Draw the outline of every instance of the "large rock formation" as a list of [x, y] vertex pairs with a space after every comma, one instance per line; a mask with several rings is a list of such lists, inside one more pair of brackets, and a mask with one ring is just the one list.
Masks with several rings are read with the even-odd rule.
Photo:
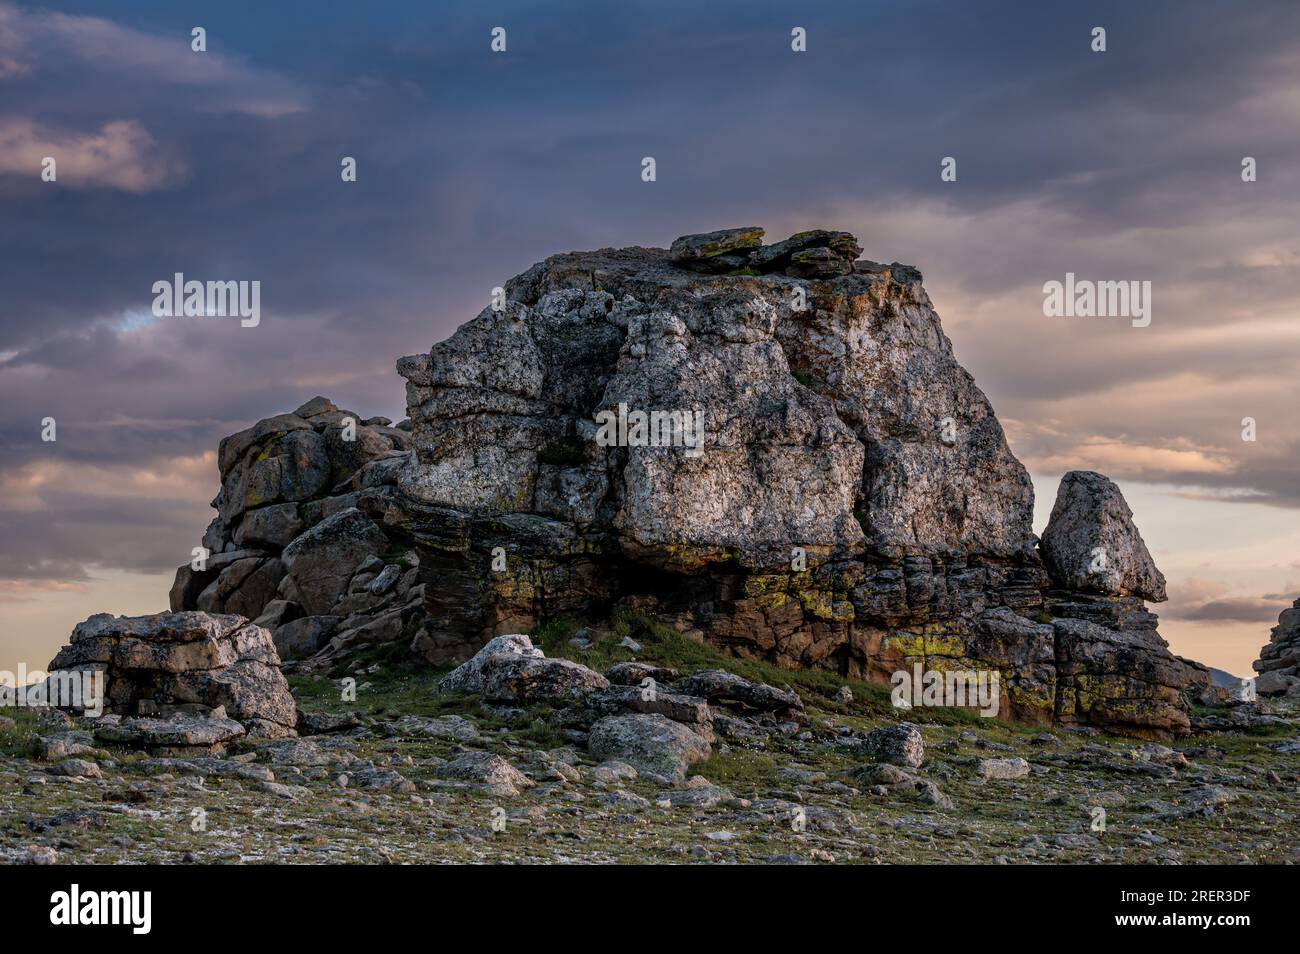
[[423, 592], [416, 579], [417, 554], [400, 535], [389, 535], [364, 511], [381, 512], [385, 498], [397, 494], [396, 473], [408, 460], [409, 425], [390, 426], [388, 418], [364, 418], [317, 396], [293, 412], [266, 419], [221, 441], [219, 456], [221, 488], [212, 505], [218, 510], [202, 540], [206, 558], [179, 568], [170, 596], [171, 609], [240, 614], [271, 630], [280, 657], [289, 660], [340, 652], [373, 642], [411, 641], [423, 618]]
[[1271, 640], [1261, 651], [1259, 659], [1252, 664], [1258, 674], [1256, 680], [1256, 693], [1263, 696], [1288, 695], [1300, 695], [1300, 599], [1296, 599], [1292, 607], [1281, 612], [1278, 624], [1271, 630]]
[[103, 715], [119, 717], [108, 730], [112, 741], [136, 741], [152, 746], [215, 745], [246, 734], [273, 738], [295, 734], [297, 708], [280, 669], [280, 660], [268, 631], [238, 616], [182, 612], [133, 617], [96, 614], [75, 627], [70, 640], [49, 665], [51, 674], [66, 670], [96, 670], [103, 693]]
[[[753, 227], [679, 238], [671, 250], [635, 248], [553, 256], [507, 283], [505, 305], [485, 310], [428, 353], [401, 359], [416, 458], [398, 474], [402, 495], [388, 495], [369, 510], [389, 531], [417, 541], [428, 618], [414, 646], [434, 664], [466, 658], [495, 634], [529, 631], [554, 615], [598, 618], [619, 602], [634, 605], [730, 652], [881, 681], [918, 661], [929, 668], [995, 668], [1001, 672], [1006, 714], [1160, 735], [1187, 731], [1182, 689], [1207, 679], [1205, 670], [1171, 657], [1141, 599], [1163, 599], [1163, 585], [1114, 485], [1070, 474], [1050, 534], [1060, 543], [1053, 581], [1034, 547], [1031, 480], [1010, 450], [989, 402], [956, 360], [914, 268], [855, 260], [861, 249], [848, 233], [817, 230], [766, 247]], [[1117, 573], [1080, 581], [1070, 560], [1083, 545], [1113, 549]]]
[[1057, 680], [1056, 718], [1084, 713], [1084, 720], [1138, 733], [1170, 723], [1169, 730], [1183, 729], [1183, 691], [1209, 688], [1209, 672], [1205, 668], [1171, 656], [1157, 629], [1157, 618], [1145, 608], [1143, 600], [1166, 601], [1165, 579], [1156, 567], [1117, 485], [1102, 475], [1085, 470], [1065, 473], [1039, 549], [1054, 585], [1046, 594], [1055, 637]]

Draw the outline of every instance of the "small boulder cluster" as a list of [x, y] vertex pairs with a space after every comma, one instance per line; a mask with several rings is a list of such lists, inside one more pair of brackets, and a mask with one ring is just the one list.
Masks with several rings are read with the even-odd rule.
[[398, 470], [408, 461], [409, 422], [393, 426], [387, 417], [364, 418], [317, 396], [291, 413], [273, 416], [221, 441], [219, 453], [221, 489], [212, 505], [218, 512], [202, 538], [207, 559], [180, 567], [170, 594], [171, 609], [240, 614], [271, 631], [281, 660], [298, 660], [322, 654], [325, 661], [357, 646], [401, 640], [410, 642], [424, 620], [423, 589], [418, 580], [418, 555], [408, 542], [385, 530], [382, 514], [395, 493]]
[[803, 279], [823, 279], [847, 275], [855, 271], [855, 262], [863, 250], [853, 235], [847, 232], [817, 229], [797, 233], [789, 238], [771, 245], [761, 244], [766, 231], [759, 227], [741, 227], [683, 236], [672, 242], [669, 252], [672, 261], [682, 267], [699, 273], [738, 275], [780, 274]]
[[716, 725], [729, 735], [762, 732], [762, 723], [782, 722], [791, 728], [804, 721], [802, 700], [793, 691], [750, 681], [722, 670], [706, 670], [680, 679], [677, 671], [641, 662], [620, 662], [602, 674], [574, 661], [548, 657], [523, 634], [509, 634], [492, 638], [475, 656], [445, 676], [438, 684], [439, 693], [477, 693], [484, 707], [507, 716], [530, 705], [547, 704], [560, 706], [552, 719], [571, 741], [582, 745], [602, 763], [631, 766], [640, 775], [667, 785], [682, 784], [689, 769], [711, 757]]
[[282, 738], [296, 734], [298, 714], [269, 631], [238, 616], [211, 614], [196, 611], [132, 617], [97, 614], [75, 627], [68, 645], [62, 648], [49, 666], [52, 677], [64, 671], [95, 671], [102, 694], [102, 712], [94, 722], [97, 741], [138, 747], [165, 754], [211, 754], [242, 737]]
[[1258, 674], [1256, 681], [1256, 693], [1261, 696], [1281, 696], [1300, 697], [1300, 598], [1292, 606], [1281, 613], [1278, 624], [1271, 630], [1271, 640], [1261, 651], [1259, 659], [1252, 664]]

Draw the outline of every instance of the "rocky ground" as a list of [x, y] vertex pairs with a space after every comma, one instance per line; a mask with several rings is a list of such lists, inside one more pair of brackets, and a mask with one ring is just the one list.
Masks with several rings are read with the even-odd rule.
[[[331, 672], [288, 678], [303, 718], [301, 738], [243, 739], [216, 755], [156, 754], [103, 741], [90, 724], [51, 710], [11, 709], [0, 727], [0, 859], [11, 862], [136, 863], [738, 862], [743, 863], [1286, 863], [1300, 861], [1294, 835], [1300, 813], [1300, 707], [1293, 698], [1196, 711], [1193, 735], [1170, 746], [996, 721], [952, 709], [894, 710], [886, 689], [818, 672], [790, 672], [730, 657], [626, 614], [605, 632], [555, 624], [534, 637], [546, 654], [542, 680], [520, 654], [438, 692], [446, 671], [420, 666], [393, 645], [356, 656]], [[591, 726], [593, 700], [641, 691], [638, 678], [656, 666], [716, 673], [676, 682], [657, 672], [675, 723], [656, 715], [600, 715], [605, 728]], [[610, 736], [629, 719], [677, 733], [655, 739]], [[634, 685], [604, 689], [599, 678], [557, 662], [565, 657]], [[704, 724], [677, 687], [710, 697]], [[735, 672], [743, 679], [720, 691], [718, 670]], [[343, 701], [349, 678], [355, 680], [355, 701]]]

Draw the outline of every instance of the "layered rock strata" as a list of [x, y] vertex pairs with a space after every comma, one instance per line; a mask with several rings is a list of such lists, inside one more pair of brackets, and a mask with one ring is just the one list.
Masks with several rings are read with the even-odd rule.
[[1300, 696], [1300, 598], [1292, 606], [1281, 613], [1278, 624], [1271, 630], [1271, 640], [1261, 651], [1259, 659], [1252, 666], [1258, 674], [1255, 687], [1258, 695], [1267, 696], [1289, 695]]
[[98, 614], [75, 626], [70, 641], [48, 665], [53, 678], [66, 671], [95, 671], [103, 705], [98, 707], [106, 741], [133, 743], [156, 749], [213, 748], [245, 735], [275, 738], [295, 734], [298, 711], [280, 668], [280, 660], [269, 632], [239, 616], [184, 612], [132, 617]]

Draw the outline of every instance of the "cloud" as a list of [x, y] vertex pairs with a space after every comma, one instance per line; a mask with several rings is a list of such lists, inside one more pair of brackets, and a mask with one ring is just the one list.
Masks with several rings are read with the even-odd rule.
[[1176, 618], [1200, 622], [1275, 622], [1281, 611], [1289, 606], [1289, 602], [1285, 602], [1260, 598], [1241, 597], [1215, 600], [1180, 611], [1167, 610], [1166, 615]]
[[83, 582], [60, 579], [2, 579], [0, 583], [0, 603], [28, 602], [49, 594], [76, 593], [86, 592], [89, 587]]
[[190, 170], [184, 161], [167, 155], [144, 127], [134, 120], [122, 120], [106, 123], [95, 133], [60, 132], [25, 119], [0, 119], [0, 172], [36, 177], [41, 174], [45, 157], [55, 159], [56, 183], [73, 188], [110, 187], [136, 193], [168, 188], [183, 182]]
[[1223, 584], [1198, 578], [1190, 578], [1169, 586], [1170, 602], [1161, 609], [1161, 617], [1199, 623], [1276, 623], [1280, 613], [1291, 605], [1294, 598], [1281, 594], [1268, 594], [1261, 596], [1228, 595]]
[[217, 480], [214, 454], [199, 460], [156, 459], [133, 465], [99, 465], [47, 462], [5, 472], [0, 479], [5, 502], [0, 514], [0, 579], [17, 584], [16, 593], [56, 592], [59, 582], [85, 582], [98, 567], [140, 573], [158, 572], [185, 563], [211, 513], [206, 506]]
[[170, 35], [144, 32], [100, 17], [31, 10], [0, 2], [0, 67], [8, 76], [39, 84], [72, 73], [84, 81], [89, 76], [103, 77], [107, 85], [96, 90], [97, 96], [109, 100], [115, 90], [131, 91], [137, 106], [157, 97], [160, 88], [180, 86], [191, 96], [191, 108], [203, 112], [237, 112], [265, 118], [284, 116], [306, 109], [306, 94], [300, 85], [276, 72], [252, 66], [236, 56], [215, 51], [220, 38], [213, 38], [207, 53], [192, 51], [188, 29]]

